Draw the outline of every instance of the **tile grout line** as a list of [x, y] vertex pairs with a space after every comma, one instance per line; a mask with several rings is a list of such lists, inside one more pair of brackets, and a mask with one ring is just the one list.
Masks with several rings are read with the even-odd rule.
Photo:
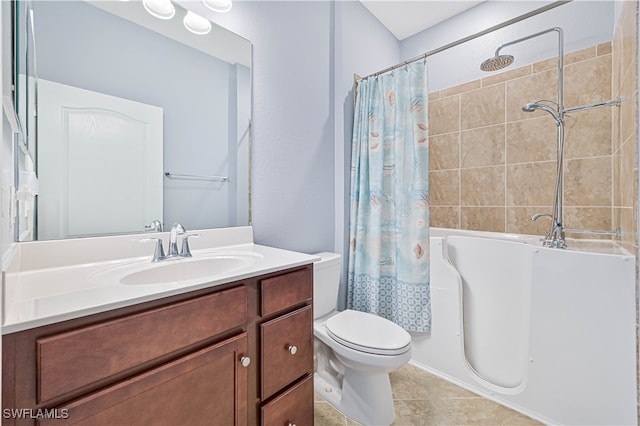
[[[456, 168], [438, 169], [430, 170], [432, 173], [449, 172], [457, 170], [463, 170], [478, 169], [495, 167], [499, 167], [504, 164], [489, 164], [487, 165], [472, 166]], [[613, 156], [610, 154], [603, 155], [599, 155], [586, 157], [581, 157], [565, 158], [564, 161], [566, 162], [580, 160], [607, 159], [605, 158]], [[505, 166], [525, 165], [543, 163], [555, 163], [556, 160], [551, 159], [549, 160], [543, 160], [523, 162], [506, 163]], [[628, 140], [632, 139], [631, 136]]]

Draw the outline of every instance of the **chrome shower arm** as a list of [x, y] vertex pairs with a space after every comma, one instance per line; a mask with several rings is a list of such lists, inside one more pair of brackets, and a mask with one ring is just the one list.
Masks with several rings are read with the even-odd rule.
[[500, 46], [496, 49], [495, 56], [498, 56], [501, 49], [508, 46], [514, 45], [533, 38], [552, 32], [557, 32], [558, 36], [558, 110], [560, 115], [564, 114], [563, 107], [563, 54], [563, 30], [559, 27], [554, 27], [549, 29], [526, 36], [519, 39], [508, 42]]
[[495, 55], [498, 56], [500, 50], [505, 47], [517, 44], [530, 39], [555, 31], [557, 31], [562, 39], [562, 29], [558, 27], [554, 27], [549, 29], [536, 33], [514, 40], [501, 45], [496, 49]]

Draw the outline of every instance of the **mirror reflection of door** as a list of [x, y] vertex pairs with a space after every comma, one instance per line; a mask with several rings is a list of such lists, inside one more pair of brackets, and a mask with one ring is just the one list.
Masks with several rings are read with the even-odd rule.
[[[38, 173], [40, 184], [38, 199], [38, 221], [37, 230], [39, 239], [53, 239], [94, 236], [141, 232], [155, 220], [163, 221], [163, 108], [44, 80], [38, 80]], [[115, 185], [119, 191], [108, 190]]]

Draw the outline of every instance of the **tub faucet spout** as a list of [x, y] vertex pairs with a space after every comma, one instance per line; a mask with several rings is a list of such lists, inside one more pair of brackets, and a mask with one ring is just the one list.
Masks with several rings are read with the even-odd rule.
[[543, 217], [545, 217], [553, 221], [553, 217], [549, 214], [537, 213], [538, 214], [534, 214], [531, 218], [531, 221], [535, 221], [540, 218]]
[[552, 222], [551, 228], [543, 240], [543, 246], [553, 248], [560, 248], [562, 249], [566, 248], [566, 244], [563, 225], [559, 221], [554, 215], [548, 214], [537, 213], [531, 217], [531, 221], [535, 221], [540, 218], [543, 217], [550, 219]]

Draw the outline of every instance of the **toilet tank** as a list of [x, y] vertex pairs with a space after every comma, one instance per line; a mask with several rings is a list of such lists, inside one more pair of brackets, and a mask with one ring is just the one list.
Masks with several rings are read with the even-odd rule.
[[319, 318], [329, 313], [336, 308], [340, 280], [341, 268], [341, 255], [335, 253], [325, 252], [314, 254], [322, 259], [314, 262], [313, 302], [314, 312], [314, 318]]

